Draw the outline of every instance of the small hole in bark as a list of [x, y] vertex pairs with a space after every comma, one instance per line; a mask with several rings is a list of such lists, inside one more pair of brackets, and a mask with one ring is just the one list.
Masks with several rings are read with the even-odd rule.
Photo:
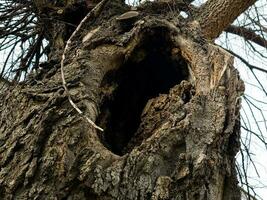
[[104, 145], [114, 153], [120, 155], [124, 154], [124, 149], [139, 127], [141, 114], [145, 106], [149, 99], [157, 97], [160, 94], [167, 94], [171, 88], [178, 84], [183, 80], [188, 79], [188, 70], [186, 62], [181, 57], [172, 55], [173, 49], [167, 40], [158, 35], [154, 38], [149, 38], [149, 41], [143, 42], [144, 46], [136, 49], [134, 54], [131, 59], [117, 70], [106, 74], [102, 84], [102, 97], [101, 101], [100, 114], [96, 123], [105, 129], [104, 134], [100, 137]]

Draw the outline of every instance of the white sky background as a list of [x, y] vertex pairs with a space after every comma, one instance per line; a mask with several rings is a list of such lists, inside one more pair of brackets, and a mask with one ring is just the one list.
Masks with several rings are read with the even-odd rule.
[[[252, 116], [249, 105], [243, 100], [242, 105], [241, 115], [245, 120], [241, 123], [246, 123], [247, 126], [256, 133], [264, 135], [265, 139], [267, 139], [267, 125], [265, 119], [267, 119], [267, 97], [265, 93], [260, 89], [256, 80], [252, 75], [249, 69], [239, 60], [235, 58], [235, 66], [238, 70], [242, 79], [244, 80], [246, 87], [245, 94], [250, 96], [255, 99], [262, 101], [263, 103], [258, 102], [249, 98], [258, 108], [262, 110], [262, 114], [257, 108], [253, 108], [252, 106], [254, 117]], [[246, 146], [251, 153], [252, 158], [255, 164], [259, 174], [259, 177], [256, 173], [251, 162], [246, 162], [245, 166], [248, 170], [247, 174], [249, 183], [255, 188], [255, 192], [263, 199], [267, 196], [267, 149], [255, 136], [249, 137], [251, 134], [247, 133], [246, 131], [242, 130], [241, 136]], [[254, 45], [255, 49], [266, 57], [265, 59], [257, 54], [249, 48], [242, 38], [232, 34], [222, 34], [215, 42], [221, 46], [226, 47], [244, 58], [249, 61], [249, 63], [256, 66], [267, 70], [267, 51], [266, 49], [256, 45]], [[263, 86], [267, 91], [267, 74], [256, 70], [254, 71], [258, 78], [261, 82]], [[260, 6], [258, 11], [262, 14], [266, 13], [265, 17], [267, 17], [267, 11], [266, 0], [259, 0], [256, 5], [266, 5], [264, 6]], [[207, 0], [195, 0], [193, 5], [200, 5]], [[245, 16], [243, 15], [238, 18], [237, 22], [244, 20]], [[240, 164], [241, 160], [241, 155], [242, 154], [238, 153], [237, 158]], [[134, 0], [125, 0], [129, 3], [134, 3]], [[265, 22], [264, 26], [267, 27], [267, 23]]]

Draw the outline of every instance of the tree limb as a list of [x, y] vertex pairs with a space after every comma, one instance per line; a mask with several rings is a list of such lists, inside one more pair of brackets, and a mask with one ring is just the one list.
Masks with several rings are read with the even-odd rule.
[[245, 40], [249, 40], [263, 47], [267, 48], [267, 40], [266, 40], [262, 37], [256, 34], [254, 30], [248, 28], [235, 26], [236, 25], [231, 25], [227, 27], [226, 32], [234, 34], [244, 38]]
[[256, 0], [245, 0], [247, 1], [241, 0], [208, 0], [206, 3], [201, 6], [199, 14], [197, 17], [197, 21], [198, 21], [202, 30], [204, 36], [208, 39], [214, 39], [219, 36], [222, 32], [226, 28], [242, 13], [248, 8], [256, 2]]

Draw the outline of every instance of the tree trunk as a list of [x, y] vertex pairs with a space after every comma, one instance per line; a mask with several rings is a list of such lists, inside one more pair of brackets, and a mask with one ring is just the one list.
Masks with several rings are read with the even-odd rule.
[[[139, 16], [123, 20], [118, 15], [126, 11], [127, 7], [116, 7], [114, 2], [106, 5], [106, 12], [102, 12], [98, 18], [87, 22], [77, 34], [68, 52], [64, 66], [65, 77], [71, 98], [83, 112], [83, 116], [79, 115], [68, 101], [68, 94], [63, 90], [59, 62], [62, 51], [58, 51], [56, 41], [50, 55], [54, 67], [45, 69], [36, 76], [11, 89], [1, 96], [0, 145], [0, 199], [83, 199], [96, 200], [127, 199], [224, 200], [240, 199], [235, 170], [235, 156], [239, 148], [239, 115], [240, 97], [244, 86], [233, 66], [233, 57], [217, 46], [208, 43], [200, 36], [198, 27], [188, 25], [181, 21], [168, 21], [168, 16], [163, 14], [157, 15], [140, 11]], [[105, 131], [97, 131], [84, 119], [86, 115]]]

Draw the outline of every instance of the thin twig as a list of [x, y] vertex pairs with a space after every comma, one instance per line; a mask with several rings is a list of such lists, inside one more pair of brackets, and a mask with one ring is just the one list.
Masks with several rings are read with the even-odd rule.
[[66, 82], [63, 68], [64, 66], [64, 62], [66, 53], [72, 41], [71, 41], [80, 29], [86, 20], [87, 21], [90, 17], [94, 16], [95, 18], [101, 11], [104, 6], [109, 0], [103, 0], [99, 3], [85, 16], [77, 27], [72, 34], [66, 43], [66, 45], [63, 52], [61, 62], [61, 75], [63, 87], [68, 97], [68, 99], [73, 108], [81, 115], [85, 118], [88, 123], [96, 129], [101, 130], [99, 131], [104, 131], [101, 127], [97, 126], [91, 119], [84, 115], [84, 114], [73, 101], [68, 90]]

